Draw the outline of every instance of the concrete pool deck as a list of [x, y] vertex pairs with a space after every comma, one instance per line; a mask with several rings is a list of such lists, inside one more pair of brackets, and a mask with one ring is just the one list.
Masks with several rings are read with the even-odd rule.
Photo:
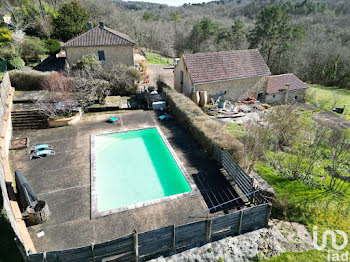
[[[52, 214], [48, 221], [40, 225], [27, 227], [38, 252], [66, 249], [107, 241], [130, 233], [134, 230], [141, 232], [150, 230], [169, 225], [179, 225], [203, 219], [202, 215], [191, 219], [189, 216], [216, 204], [222, 203], [236, 196], [214, 160], [210, 160], [185, 129], [174, 120], [163, 122], [157, 121], [157, 114], [152, 111], [139, 111], [118, 111], [114, 114], [106, 113], [86, 114], [78, 125], [49, 129], [14, 131], [13, 138], [29, 137], [30, 144], [43, 143], [51, 144], [56, 152], [55, 156], [42, 159], [30, 160], [27, 150], [18, 150], [10, 151], [10, 163], [12, 171], [20, 168], [39, 198], [47, 202]], [[90, 135], [95, 133], [117, 131], [147, 127], [155, 125], [159, 126], [188, 172], [199, 189], [197, 194], [170, 201], [147, 206], [98, 218], [91, 218], [90, 149]], [[121, 119], [121, 124], [110, 124], [103, 122], [107, 117], [115, 115]], [[205, 215], [204, 217], [221, 215], [222, 211]], [[37, 234], [42, 231], [46, 234], [39, 238]], [[234, 196], [227, 196], [230, 192]]]

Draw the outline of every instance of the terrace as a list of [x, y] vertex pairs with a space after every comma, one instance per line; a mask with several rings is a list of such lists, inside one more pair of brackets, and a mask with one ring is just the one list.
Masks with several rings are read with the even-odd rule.
[[[202, 151], [186, 129], [181, 126], [174, 120], [163, 122], [157, 121], [157, 114], [151, 111], [119, 111], [116, 115], [121, 119], [121, 124], [108, 124], [103, 121], [112, 114], [104, 113], [87, 114], [78, 125], [49, 129], [15, 131], [12, 137], [17, 138], [29, 137], [30, 144], [43, 143], [50, 143], [56, 151], [56, 156], [30, 161], [27, 150], [10, 151], [10, 162], [12, 171], [20, 168], [39, 198], [47, 202], [52, 215], [48, 221], [42, 224], [28, 227], [31, 238], [38, 252], [59, 250], [99, 243], [111, 240], [130, 233], [134, 231], [141, 232], [171, 225], [176, 226], [201, 220], [237, 210], [252, 204], [242, 200], [236, 201], [193, 217], [191, 215], [235, 198], [242, 194], [235, 191], [232, 185], [226, 178], [225, 171], [219, 166], [215, 160], [209, 159], [208, 155]], [[90, 146], [90, 136], [97, 133], [127, 130], [147, 127], [159, 126], [192, 180], [199, 190], [188, 196], [172, 200], [112, 214], [91, 219]], [[46, 234], [41, 237], [36, 234], [42, 231]]]

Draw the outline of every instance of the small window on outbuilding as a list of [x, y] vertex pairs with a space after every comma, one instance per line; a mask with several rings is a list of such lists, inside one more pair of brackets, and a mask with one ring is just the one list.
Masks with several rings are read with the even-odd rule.
[[103, 62], [107, 60], [105, 60], [105, 55], [104, 50], [98, 50], [98, 57], [99, 61]]
[[295, 96], [295, 100], [299, 99], [298, 98], [298, 96]]

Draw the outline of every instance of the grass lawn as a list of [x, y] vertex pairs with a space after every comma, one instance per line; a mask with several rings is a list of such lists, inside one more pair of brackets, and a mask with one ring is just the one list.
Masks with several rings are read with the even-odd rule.
[[[350, 237], [350, 209], [349, 204], [350, 198], [350, 194], [343, 196], [334, 193], [322, 187], [316, 188], [307, 185], [298, 180], [291, 181], [280, 175], [278, 171], [274, 169], [266, 163], [261, 162], [256, 165], [256, 170], [276, 191], [277, 195], [273, 207], [272, 216], [279, 219], [302, 223], [307, 227], [310, 232], [313, 232], [313, 226], [318, 225], [318, 240], [321, 240], [322, 233], [326, 230], [343, 230]], [[326, 261], [327, 253], [314, 250], [300, 253], [294, 252], [289, 252], [273, 258], [267, 261]], [[328, 238], [328, 247], [331, 248], [330, 238]], [[346, 250], [350, 251], [349, 244]], [[338, 236], [338, 241], [342, 239]]]
[[[312, 234], [314, 225], [318, 226], [318, 240], [320, 245], [322, 242], [322, 233], [326, 230], [343, 230], [350, 238], [350, 194], [349, 190], [345, 195], [336, 194], [321, 185], [313, 187], [304, 183], [300, 180], [290, 180], [285, 177], [277, 170], [270, 165], [268, 161], [260, 161], [255, 166], [255, 170], [276, 190], [276, 197], [273, 204], [272, 217], [283, 220], [300, 223], [304, 224]], [[328, 252], [313, 250], [303, 252], [287, 252], [267, 260], [275, 262], [284, 261], [296, 262], [311, 261], [327, 261]], [[235, 137], [240, 138], [244, 135], [244, 127], [237, 124], [228, 124], [226, 127]], [[328, 244], [327, 248], [332, 248], [330, 238], [328, 237]], [[338, 235], [337, 241], [341, 244], [343, 239]], [[350, 245], [348, 245], [345, 251], [350, 251]], [[264, 261], [262, 258], [256, 261]], [[267, 153], [272, 155], [272, 152]]]
[[173, 59], [171, 58], [166, 57], [159, 54], [154, 53], [147, 51], [145, 51], [147, 62], [147, 63], [152, 64], [170, 65], [173, 63]]
[[344, 104], [348, 104], [345, 110], [344, 118], [350, 121], [350, 90], [333, 87], [328, 87], [320, 85], [314, 84], [308, 84], [309, 88], [307, 91], [306, 102], [311, 104], [315, 104], [322, 108], [329, 109], [333, 106], [334, 101], [337, 101], [336, 107], [343, 107]]
[[0, 195], [0, 262], [23, 262], [22, 257], [13, 239], [14, 239], [15, 236], [9, 223], [7, 219], [5, 210], [3, 208], [3, 202], [1, 194]]
[[273, 257], [270, 259], [266, 261], [270, 262], [316, 262], [327, 261], [327, 252], [322, 252], [315, 250], [309, 250], [311, 251], [299, 252], [286, 252], [278, 256]]

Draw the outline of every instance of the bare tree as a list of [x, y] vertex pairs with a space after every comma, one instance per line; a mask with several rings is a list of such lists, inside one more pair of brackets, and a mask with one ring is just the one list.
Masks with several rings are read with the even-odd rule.
[[266, 159], [266, 155], [268, 143], [268, 129], [255, 120], [254, 122], [250, 122], [245, 126], [246, 132], [242, 139], [244, 147], [244, 154], [248, 157], [248, 162], [246, 165], [246, 171], [248, 174], [253, 170], [255, 165], [257, 161]]
[[350, 170], [350, 136], [346, 130], [334, 129], [329, 133], [328, 144], [329, 148], [328, 148], [330, 155], [331, 165], [327, 166], [326, 170], [327, 170], [331, 177], [328, 187], [332, 190], [339, 193], [345, 193], [350, 187], [350, 176], [344, 176], [340, 173], [345, 173], [349, 174]]
[[76, 109], [78, 104], [78, 102], [75, 97], [72, 93], [73, 86], [74, 86], [73, 82], [62, 74], [58, 73], [53, 73], [46, 78], [41, 81], [41, 86], [45, 93], [41, 98], [36, 101], [36, 105], [42, 114], [52, 119], [61, 116], [71, 116]]
[[273, 128], [279, 148], [283, 151], [285, 146], [292, 145], [294, 141], [296, 141], [302, 130], [303, 126], [302, 122], [300, 120], [299, 114], [295, 105], [283, 105], [274, 107], [272, 111], [265, 117], [270, 127]]

